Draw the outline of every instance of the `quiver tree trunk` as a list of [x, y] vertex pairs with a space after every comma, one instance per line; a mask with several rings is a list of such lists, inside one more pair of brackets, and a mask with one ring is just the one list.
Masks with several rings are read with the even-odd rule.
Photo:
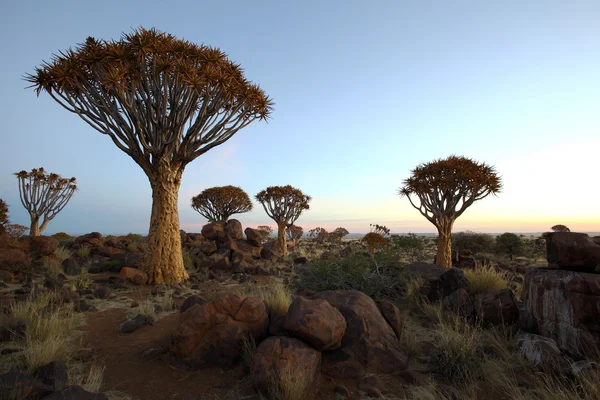
[[282, 255], [285, 256], [287, 255], [287, 251], [286, 232], [286, 224], [284, 223], [278, 223], [277, 247], [281, 252]]
[[41, 234], [41, 232], [39, 226], [39, 217], [35, 217], [33, 216], [32, 215], [31, 220], [29, 235], [32, 236], [40, 236]]
[[446, 217], [442, 217], [442, 220], [438, 223], [437, 227], [438, 231], [438, 249], [436, 259], [436, 264], [442, 266], [449, 268], [452, 268], [452, 259], [451, 236], [452, 229], [454, 221]]
[[149, 249], [145, 261], [145, 269], [148, 275], [150, 284], [158, 284], [165, 283], [170, 284], [184, 281], [189, 277], [184, 267], [183, 260], [178, 212], [178, 195], [183, 169], [174, 168], [170, 169], [165, 165], [161, 165], [158, 172], [153, 176], [149, 177], [152, 190], [152, 208], [149, 232]]

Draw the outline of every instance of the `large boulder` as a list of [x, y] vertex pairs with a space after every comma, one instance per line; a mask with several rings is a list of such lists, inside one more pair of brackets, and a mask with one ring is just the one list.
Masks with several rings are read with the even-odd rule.
[[406, 353], [401, 347], [396, 335], [381, 313], [374, 301], [362, 292], [351, 290], [337, 290], [320, 292], [310, 297], [311, 300], [318, 299], [326, 300], [329, 304], [338, 309], [346, 321], [346, 331], [340, 348], [323, 353], [323, 372], [333, 377], [356, 379], [360, 379], [367, 374], [391, 374], [406, 369], [408, 358]]
[[571, 232], [553, 232], [546, 234], [547, 260], [550, 267], [588, 272], [593, 272], [596, 268], [600, 267], [600, 246], [590, 238], [587, 234]]
[[425, 296], [431, 301], [437, 301], [441, 300], [448, 295], [459, 289], [469, 290], [469, 283], [464, 275], [463, 271], [458, 268], [448, 268], [432, 264], [416, 262], [408, 265], [403, 269], [413, 277], [424, 280], [419, 290], [420, 293]]
[[87, 245], [91, 247], [98, 247], [102, 245], [103, 240], [103, 236], [98, 232], [93, 232], [88, 234], [77, 237], [73, 242], [71, 247], [74, 249], [78, 249], [84, 245]]
[[213, 240], [217, 241], [222, 242], [226, 241], [227, 237], [225, 233], [223, 223], [213, 222], [207, 224], [202, 227], [201, 233], [204, 238], [209, 240]]
[[237, 254], [238, 256], [235, 262], [246, 261], [250, 262], [254, 259], [259, 259], [261, 256], [261, 249], [257, 247], [250, 245], [248, 242], [241, 240], [230, 239], [221, 246], [222, 249], [229, 249], [232, 253], [232, 261], [233, 259], [233, 255]]
[[517, 321], [519, 317], [519, 310], [517, 300], [510, 289], [504, 289], [502, 290], [480, 295], [475, 300], [475, 309], [478, 319], [486, 324], [494, 326], [501, 325], [509, 325]]
[[340, 312], [329, 304], [326, 300], [320, 299], [310, 300], [300, 296], [296, 296], [289, 308], [283, 324], [283, 329], [287, 331], [290, 335], [303, 340], [311, 345], [316, 349], [321, 351], [332, 350], [340, 347], [342, 339], [346, 330], [346, 321]]
[[269, 391], [291, 386], [296, 387], [302, 386], [302, 398], [308, 398], [311, 392], [316, 386], [320, 372], [321, 358], [321, 353], [298, 339], [282, 336], [273, 336], [263, 341], [257, 348], [252, 369], [252, 379], [255, 389], [271, 397], [276, 394]]
[[600, 274], [596, 274], [543, 268], [531, 268], [526, 272], [521, 299], [537, 323], [538, 334], [554, 339], [561, 349], [577, 354], [584, 354], [589, 347], [600, 346]]
[[74, 258], [70, 257], [71, 258], [66, 258], [62, 263], [62, 267], [65, 274], [68, 275], [73, 276], [78, 275], [82, 272], [82, 268], [78, 261]]
[[461, 288], [455, 291], [449, 295], [444, 298], [442, 302], [442, 309], [446, 312], [450, 312], [461, 316], [466, 319], [472, 319], [474, 312], [474, 308], [473, 303], [470, 296], [466, 290]]
[[31, 399], [40, 399], [53, 392], [53, 387], [44, 384], [39, 380], [29, 375], [17, 372], [7, 372], [9, 373], [0, 374], [0, 399], [22, 399], [26, 400]]
[[239, 240], [243, 239], [243, 231], [241, 222], [235, 219], [231, 219], [225, 224], [224, 229], [226, 236], [231, 239]]
[[262, 243], [262, 237], [261, 233], [257, 230], [247, 227], [244, 231], [245, 234], [247, 239], [248, 243], [256, 247], [261, 247]]
[[124, 280], [129, 281], [137, 285], [145, 285], [148, 281], [148, 277], [146, 273], [138, 269], [125, 267], [122, 267], [120, 271], [120, 275]]
[[240, 296], [232, 293], [228, 293], [215, 299], [210, 303], [194, 305], [181, 314], [179, 321], [172, 335], [170, 349], [178, 357], [186, 361], [193, 366], [200, 366], [206, 364], [219, 365], [228, 367], [239, 360], [243, 341], [252, 335], [257, 343], [261, 341], [267, 336], [269, 325], [269, 318], [267, 309], [263, 300], [256, 298]]
[[382, 314], [398, 338], [401, 337], [404, 324], [404, 317], [403, 313], [399, 310], [397, 306], [392, 303], [388, 300], [383, 300], [380, 304], [380, 309]]

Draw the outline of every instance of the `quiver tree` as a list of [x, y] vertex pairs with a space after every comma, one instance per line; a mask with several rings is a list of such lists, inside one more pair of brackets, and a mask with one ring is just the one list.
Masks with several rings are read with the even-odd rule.
[[0, 200], [0, 226], [4, 226], [8, 224], [9, 224], [8, 211], [8, 206], [1, 198]]
[[560, 224], [550, 227], [553, 232], [570, 232], [570, 230], [567, 226]]
[[22, 204], [29, 213], [31, 221], [29, 235], [32, 236], [38, 236], [44, 231], [48, 224], [67, 204], [77, 189], [76, 182], [76, 178], [63, 178], [57, 174], [53, 173], [47, 174], [43, 168], [38, 168], [29, 172], [23, 171], [13, 174], [17, 176], [20, 197]]
[[265, 225], [258, 225], [256, 229], [261, 235], [263, 243], [267, 241], [267, 240], [273, 232], [274, 232], [272, 227]]
[[206, 189], [192, 199], [191, 207], [199, 213], [210, 222], [227, 222], [230, 216], [236, 214], [245, 213], [252, 210], [253, 205], [247, 193], [239, 187], [228, 185], [230, 186], [215, 187]]
[[374, 256], [375, 249], [378, 247], [383, 247], [387, 245], [387, 239], [379, 233], [375, 232], [369, 232], [363, 237], [362, 241], [367, 245], [368, 251], [371, 256]]
[[264, 209], [268, 216], [276, 222], [278, 227], [277, 243], [277, 247], [285, 257], [287, 253], [286, 236], [286, 227], [293, 224], [299, 217], [303, 211], [309, 209], [310, 196], [303, 194], [300, 190], [288, 185], [284, 186], [276, 186], [268, 187], [260, 192], [256, 196], [256, 200], [262, 204]]
[[302, 227], [298, 226], [292, 224], [292, 225], [288, 226], [286, 230], [286, 236], [287, 240], [293, 242], [295, 246], [296, 245], [302, 236], [304, 232]]
[[342, 242], [342, 238], [350, 233], [349, 232], [349, 231], [342, 227], [338, 227], [327, 235], [327, 240], [333, 243], [335, 243], [339, 244]]
[[311, 238], [317, 243], [322, 243], [325, 241], [329, 234], [326, 229], [325, 229], [321, 227], [317, 227], [308, 231], [308, 236]]
[[224, 143], [240, 130], [256, 120], [267, 120], [272, 110], [272, 102], [260, 88], [246, 80], [240, 65], [234, 63], [219, 49], [191, 43], [153, 29], [139, 28], [117, 40], [105, 41], [88, 37], [83, 44], [55, 55], [50, 62], [45, 62], [26, 78], [38, 93], [45, 91], [64, 108], [78, 115], [96, 130], [108, 136], [117, 147], [133, 159], [143, 169], [149, 180], [153, 197], [149, 233], [149, 248], [145, 266], [151, 283], [169, 283], [180, 282], [188, 277], [183, 264], [177, 205], [180, 182], [186, 165], [211, 149]]
[[493, 167], [461, 156], [454, 156], [421, 164], [411, 171], [411, 176], [404, 181], [404, 186], [399, 189], [399, 194], [408, 198], [412, 206], [437, 228], [438, 232], [438, 251], [436, 259], [436, 263], [441, 266], [452, 267], [451, 256], [451, 233], [454, 222], [470, 206], [476, 201], [482, 199], [491, 194], [498, 194], [501, 188], [501, 180]]

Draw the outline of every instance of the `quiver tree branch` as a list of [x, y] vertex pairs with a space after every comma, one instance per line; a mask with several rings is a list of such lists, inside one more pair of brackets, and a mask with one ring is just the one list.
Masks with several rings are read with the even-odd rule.
[[177, 283], [189, 277], [183, 266], [177, 207], [178, 193], [183, 172], [187, 164], [211, 149], [224, 143], [240, 130], [256, 120], [268, 120], [273, 108], [273, 102], [260, 87], [247, 80], [240, 65], [229, 60], [226, 54], [217, 48], [192, 43], [153, 29], [140, 28], [128, 34], [123, 34], [119, 40], [107, 41], [89, 37], [75, 48], [60, 52], [25, 77], [38, 94], [45, 91], [64, 108], [78, 115], [93, 128], [111, 139], [117, 147], [128, 155], [144, 170], [150, 181], [153, 199], [149, 233], [149, 250], [145, 266], [151, 283]]
[[226, 222], [231, 215], [252, 211], [253, 205], [247, 193], [239, 187], [230, 186], [216, 187], [206, 189], [196, 196], [192, 198], [192, 208], [199, 213], [210, 222]]
[[268, 216], [276, 222], [278, 226], [278, 235], [277, 246], [284, 256], [287, 254], [286, 236], [286, 227], [293, 224], [298, 219], [302, 212], [309, 209], [310, 196], [303, 194], [300, 190], [288, 185], [286, 186], [274, 186], [264, 189], [255, 196], [256, 200], [262, 204], [264, 209]]
[[460, 156], [453, 155], [445, 159], [435, 160], [429, 163], [421, 164], [411, 171], [411, 176], [404, 181], [404, 186], [399, 189], [399, 195], [407, 197], [412, 206], [418, 210], [426, 219], [437, 227], [439, 235], [438, 253], [436, 261], [440, 265], [451, 267], [451, 230], [456, 219], [463, 214], [465, 210], [475, 202], [484, 198], [491, 194], [495, 195], [500, 192], [502, 186], [501, 179], [497, 174], [494, 167]]
[[76, 178], [63, 178], [53, 173], [47, 174], [42, 167], [38, 169], [34, 169], [30, 172], [23, 171], [13, 174], [17, 176], [20, 198], [23, 205], [30, 215], [31, 221], [30, 236], [38, 236], [44, 231], [48, 224], [66, 205], [74, 193], [77, 189]]

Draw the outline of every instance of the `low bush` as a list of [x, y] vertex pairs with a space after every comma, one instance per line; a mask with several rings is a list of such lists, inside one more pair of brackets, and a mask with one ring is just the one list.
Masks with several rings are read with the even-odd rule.
[[506, 272], [500, 271], [491, 265], [485, 265], [474, 269], [465, 269], [464, 272], [465, 276], [469, 282], [473, 294], [483, 294], [497, 291], [508, 288], [509, 279]]

